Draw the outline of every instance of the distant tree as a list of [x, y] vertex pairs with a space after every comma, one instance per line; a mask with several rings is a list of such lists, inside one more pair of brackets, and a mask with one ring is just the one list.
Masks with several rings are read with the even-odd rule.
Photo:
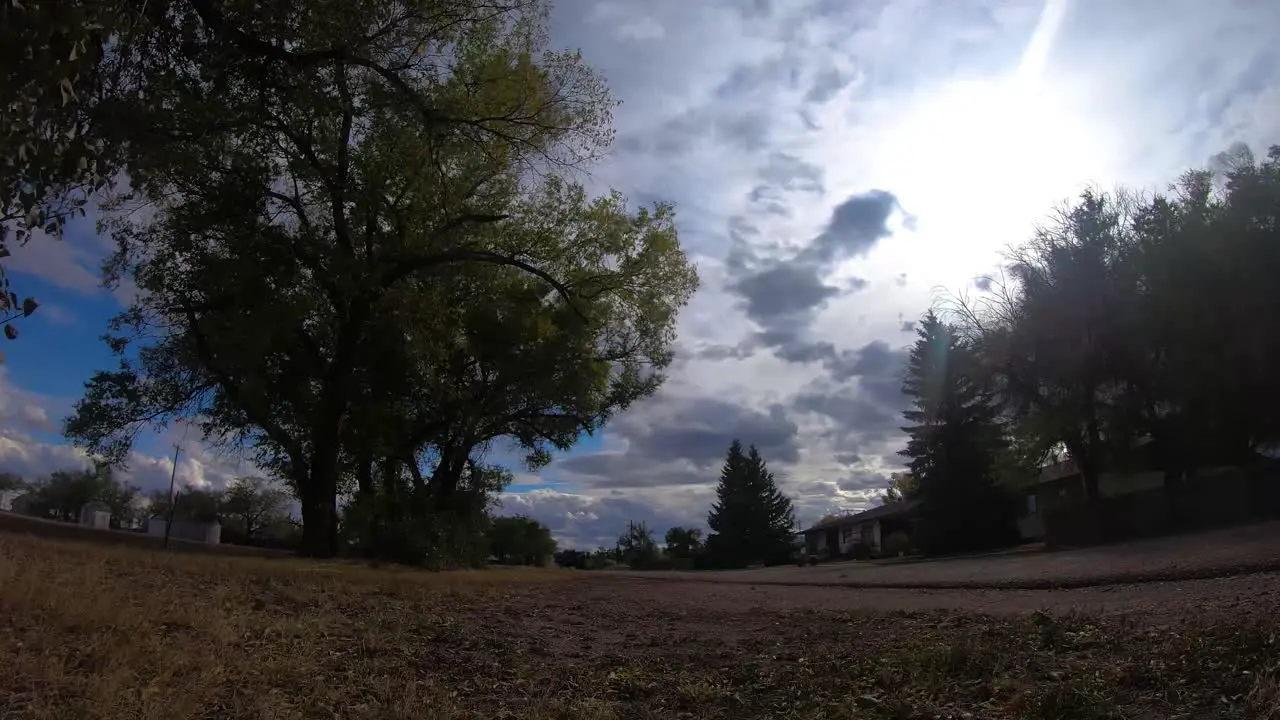
[[97, 470], [101, 483], [96, 500], [108, 506], [111, 514], [111, 527], [117, 529], [134, 527], [139, 520], [141, 507], [139, 507], [140, 489], [136, 486], [114, 478], [110, 469], [105, 467]]
[[284, 517], [289, 498], [288, 493], [268, 479], [255, 476], [236, 478], [228, 486], [221, 500], [221, 517], [223, 521], [232, 524], [248, 538], [255, 538], [262, 534], [263, 530], [277, 522]]
[[26, 482], [21, 476], [14, 473], [6, 472], [0, 472], [0, 490], [17, 490], [26, 487]]
[[45, 479], [37, 482], [33, 487], [32, 507], [37, 515], [49, 516], [65, 521], [74, 521], [83, 506], [97, 499], [104, 488], [103, 478], [91, 468], [84, 470], [62, 470], [53, 472]]
[[556, 553], [556, 542], [548, 528], [535, 520], [524, 516], [494, 517], [489, 527], [488, 534], [491, 555], [500, 563], [515, 563], [527, 565], [541, 565]]
[[35, 514], [49, 516], [66, 521], [76, 521], [83, 506], [93, 502], [101, 502], [109, 508], [112, 516], [112, 527], [125, 527], [131, 525], [136, 517], [137, 488], [115, 479], [111, 471], [103, 466], [84, 469], [55, 471], [48, 478], [31, 485], [32, 507]]
[[997, 419], [997, 410], [990, 395], [974, 381], [973, 350], [931, 311], [922, 318], [910, 356], [903, 390], [913, 407], [903, 414], [912, 425], [904, 429], [910, 438], [902, 454], [910, 459], [910, 474], [916, 479], [921, 518], [919, 543], [926, 553], [939, 554], [980, 549], [1008, 543], [1017, 539], [1016, 514], [1011, 496], [997, 483], [997, 459], [1004, 446], [1003, 429]]
[[[224, 495], [222, 491], [202, 489], [192, 485], [186, 485], [175, 492], [175, 500], [174, 519], [191, 520], [202, 522], [220, 521], [222, 517]], [[168, 518], [170, 500], [166, 491], [158, 490], [148, 495], [147, 514], [152, 517]]]
[[591, 553], [573, 549], [564, 549], [556, 552], [554, 558], [556, 565], [563, 568], [588, 569]]
[[666, 554], [673, 558], [688, 559], [696, 556], [703, 550], [702, 539], [702, 530], [697, 528], [672, 527], [665, 534]]
[[910, 499], [914, 499], [918, 490], [918, 484], [913, 476], [909, 472], [891, 473], [889, 483], [885, 491], [881, 496], [881, 500], [885, 504], [900, 502]]
[[629, 522], [627, 529], [619, 538], [616, 546], [619, 561], [635, 569], [644, 569], [652, 567], [656, 562], [659, 556], [658, 548], [652, 532], [644, 522]]
[[712, 562], [722, 566], [739, 567], [758, 562], [785, 561], [790, 555], [795, 529], [794, 509], [790, 499], [777, 489], [775, 479], [754, 445], [745, 454], [740, 441], [734, 440], [728, 451], [717, 489], [717, 499], [708, 517], [708, 523], [713, 533], [707, 540], [707, 550]]

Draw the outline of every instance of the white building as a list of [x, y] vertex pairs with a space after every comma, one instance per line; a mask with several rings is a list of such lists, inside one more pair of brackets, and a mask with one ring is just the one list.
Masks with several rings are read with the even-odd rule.
[[[169, 536], [174, 539], [211, 544], [220, 544], [221, 526], [219, 522], [200, 522], [184, 519], [174, 518]], [[166, 518], [161, 516], [153, 516], [146, 521], [146, 530], [148, 535], [164, 537], [166, 529]]]

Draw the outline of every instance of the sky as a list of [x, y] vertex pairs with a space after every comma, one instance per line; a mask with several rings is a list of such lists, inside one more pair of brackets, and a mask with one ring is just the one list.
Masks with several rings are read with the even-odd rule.
[[[698, 0], [560, 0], [550, 19], [553, 46], [581, 49], [584, 60], [604, 74], [618, 100], [614, 151], [584, 176], [593, 192], [615, 187], [637, 204], [672, 200], [682, 243], [699, 268], [703, 286], [679, 319], [678, 354], [662, 390], [535, 474], [516, 467], [516, 484], [502, 497], [502, 513], [525, 513], [546, 523], [565, 547], [609, 546], [630, 520], [645, 521], [660, 535], [671, 525], [703, 526], [724, 453], [733, 438], [758, 446], [806, 526], [828, 512], [869, 507], [902, 460], [900, 380], [915, 322], [941, 292], [980, 292], [980, 278], [1000, 270], [1003, 249], [1026, 238], [1053, 208], [1088, 187], [1157, 189], [1235, 143], [1259, 150], [1280, 141], [1280, 5], [1266, 0], [1047, 0]], [[87, 461], [59, 436], [60, 425], [92, 372], [111, 363], [99, 336], [123, 299], [98, 287], [97, 270], [107, 243], [84, 221], [61, 242], [35, 242], [15, 251], [9, 267], [20, 290], [41, 300], [39, 313], [21, 324], [21, 340], [0, 345], [0, 469], [35, 476]], [[129, 462], [128, 478], [146, 490], [168, 485], [173, 445], [182, 444], [177, 480], [216, 487], [255, 469], [247, 459], [214, 451], [179, 429], [141, 440]]]

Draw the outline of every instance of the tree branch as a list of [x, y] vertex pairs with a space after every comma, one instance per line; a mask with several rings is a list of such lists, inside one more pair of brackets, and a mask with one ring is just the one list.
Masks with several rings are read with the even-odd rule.
[[184, 311], [197, 353], [202, 363], [214, 378], [233, 399], [237, 407], [254, 423], [261, 427], [270, 439], [278, 444], [288, 452], [292, 461], [305, 468], [306, 464], [300, 447], [284, 428], [264, 415], [254, 410], [251, 403], [247, 401], [242, 386], [227, 373], [221, 370], [215, 361], [213, 352], [199, 326], [200, 320], [194, 309], [184, 306]]

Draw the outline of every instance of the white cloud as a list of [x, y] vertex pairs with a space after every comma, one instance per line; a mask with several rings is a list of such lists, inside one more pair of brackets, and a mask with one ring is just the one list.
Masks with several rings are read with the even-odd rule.
[[[11, 472], [29, 478], [39, 478], [58, 470], [86, 468], [92, 462], [85, 451], [54, 439], [60, 428], [61, 421], [72, 405], [68, 399], [50, 397], [16, 387], [11, 381], [5, 368], [0, 365], [0, 471]], [[179, 486], [190, 484], [200, 487], [223, 488], [233, 478], [258, 472], [252, 463], [243, 458], [223, 456], [197, 440], [182, 437], [182, 430], [174, 428], [163, 434], [160, 440], [170, 444], [181, 441], [182, 451], [177, 464], [176, 481]], [[117, 475], [145, 491], [167, 488], [174, 465], [172, 453], [161, 457], [136, 450], [129, 455], [126, 468]]]

